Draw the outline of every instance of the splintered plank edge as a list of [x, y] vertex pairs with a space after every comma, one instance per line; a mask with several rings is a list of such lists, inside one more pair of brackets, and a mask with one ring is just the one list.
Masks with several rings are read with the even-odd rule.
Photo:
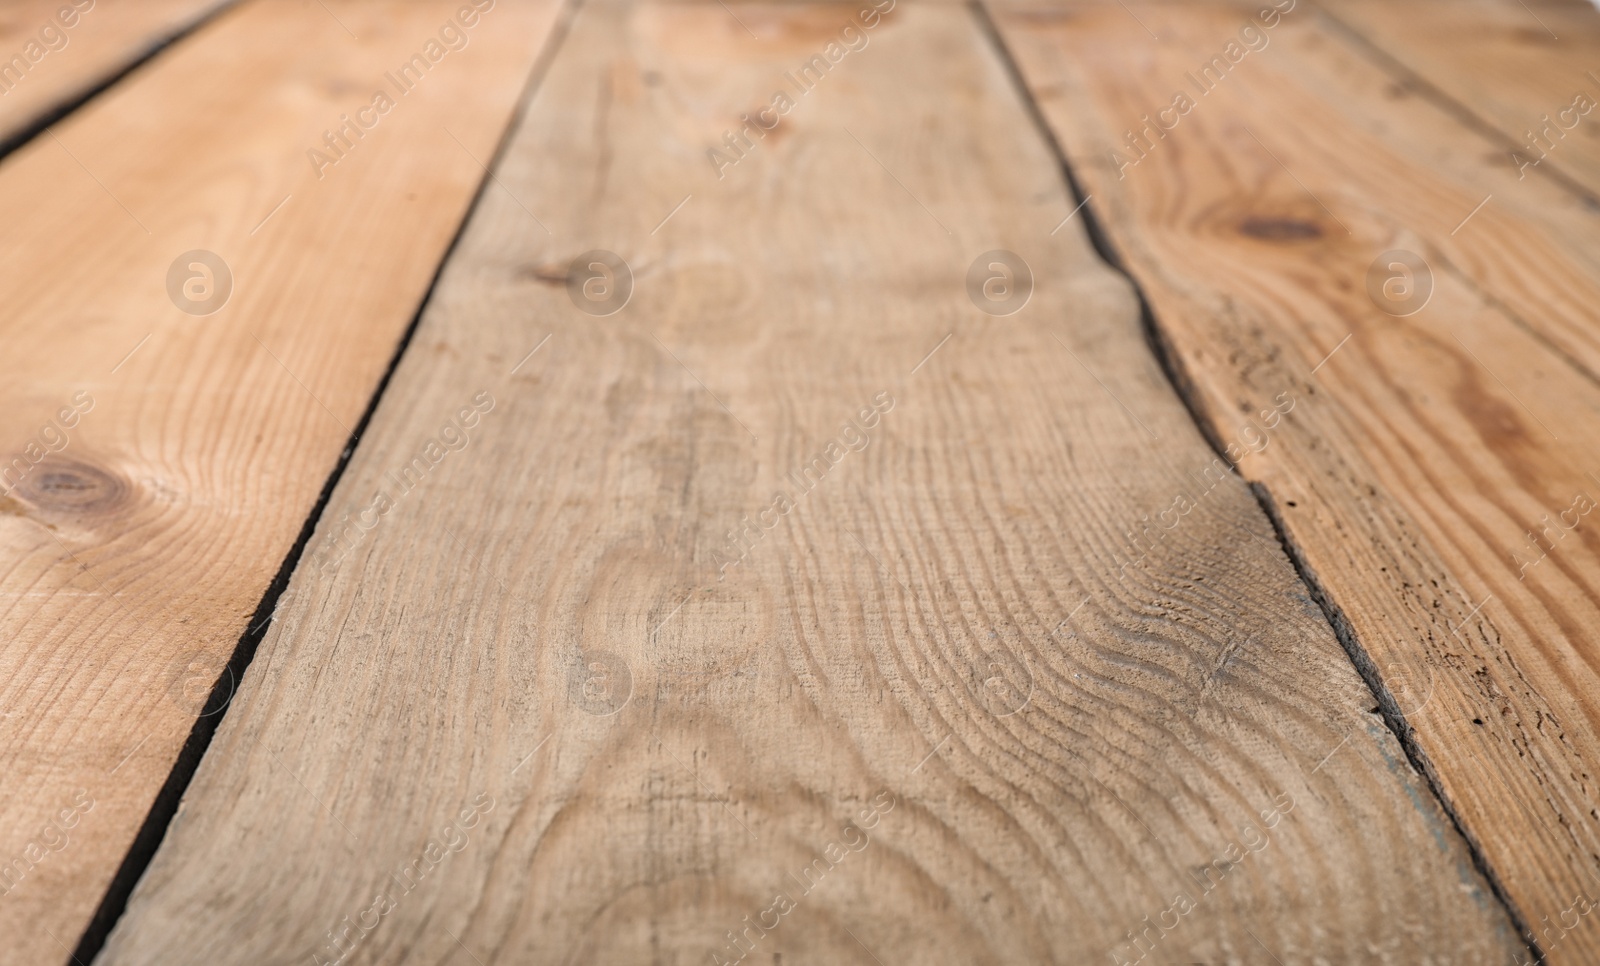
[[[1227, 4], [1163, 5], [1145, 10], [1150, 35], [1116, 6], [1085, 4], [1066, 9], [995, 4], [996, 19], [1043, 111], [1092, 197], [1094, 212], [1148, 296], [1161, 335], [1214, 437], [1235, 443], [1239, 471], [1267, 491], [1302, 564], [1343, 618], [1380, 688], [1381, 700], [1491, 868], [1533, 942], [1551, 962], [1581, 964], [1600, 958], [1600, 932], [1569, 926], [1576, 898], [1594, 894], [1600, 838], [1592, 763], [1600, 758], [1600, 677], [1591, 640], [1600, 620], [1600, 545], [1579, 521], [1600, 505], [1600, 427], [1593, 324], [1600, 231], [1578, 198], [1548, 178], [1519, 179], [1497, 144], [1397, 79], [1310, 8], [1257, 31], [1271, 42], [1198, 83], [1192, 73], [1251, 22], [1252, 11]], [[1163, 132], [1127, 130], [1154, 107], [1171, 104], [1174, 87], [1190, 94], [1189, 109], [1162, 117]], [[1264, 432], [1258, 416], [1286, 391], [1305, 402], [1279, 429]]]

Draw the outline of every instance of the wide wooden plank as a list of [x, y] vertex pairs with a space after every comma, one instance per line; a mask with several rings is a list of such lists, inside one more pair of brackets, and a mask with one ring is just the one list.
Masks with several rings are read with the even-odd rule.
[[1326, 14], [1423, 83], [1425, 92], [1502, 135], [1503, 160], [1523, 177], [1548, 174], [1580, 186], [1589, 197], [1600, 199], [1600, 114], [1593, 113], [1600, 102], [1600, 16], [1588, 0], [1432, 0], [1400, 4], [1376, 0], [1332, 0], [1321, 5]]
[[[1141, 6], [1142, 25], [1115, 3], [1060, 8], [996, 7], [1002, 33], [1091, 198], [1091, 207], [1150, 300], [1158, 337], [1216, 440], [1259, 439], [1250, 417], [1285, 391], [1307, 402], [1267, 444], [1238, 447], [1239, 471], [1257, 483], [1398, 728], [1462, 822], [1548, 962], [1587, 963], [1600, 958], [1600, 933], [1582, 914], [1600, 886], [1600, 823], [1592, 763], [1600, 758], [1600, 547], [1586, 518], [1599, 494], [1600, 396], [1588, 367], [1512, 306], [1566, 303], [1571, 323], [1593, 327], [1600, 276], [1569, 255], [1538, 264], [1523, 242], [1557, 249], [1563, 237], [1599, 242], [1591, 213], [1586, 226], [1547, 178], [1523, 183], [1466, 123], [1429, 100], [1412, 97], [1344, 33], [1306, 11], [1290, 11], [1270, 26], [1239, 5]], [[1240, 56], [1201, 80], [1194, 73], [1232, 42]], [[1508, 202], [1471, 211], [1488, 191]], [[1165, 125], [1137, 140], [1145, 115]]]
[[[1506, 963], [1521, 947], [1440, 808], [1416, 776], [1247, 488], [1214, 458], [1142, 340], [1137, 301], [1087, 243], [1059, 170], [971, 7], [904, 3], [861, 24], [855, 7], [705, 3], [586, 4], [578, 13], [461, 242], [196, 780], [101, 962], [951, 963], [1210, 961]], [[1033, 267], [1032, 299], [1008, 317], [980, 312], [990, 249], [1011, 249]], [[598, 268], [612, 251], [631, 267], [631, 300]], [[775, 127], [745, 144], [731, 133], [746, 113]]]
[[16, 139], [107, 82], [230, 0], [13, 0], [0, 7], [0, 152], [9, 148]]
[[[510, 116], [554, 11], [552, 2], [499, 2], [470, 29], [451, 26], [458, 4], [393, 2], [269, 2], [232, 9], [0, 164], [0, 290], [5, 291], [0, 482], [0, 928], [4, 962], [65, 962], [121, 865], [251, 617], [297, 539], [454, 236]], [[447, 29], [460, 40], [383, 114], [362, 113], [393, 72]], [[346, 114], [375, 122], [334, 164], [320, 164], [308, 151], [332, 152], [323, 135]]]

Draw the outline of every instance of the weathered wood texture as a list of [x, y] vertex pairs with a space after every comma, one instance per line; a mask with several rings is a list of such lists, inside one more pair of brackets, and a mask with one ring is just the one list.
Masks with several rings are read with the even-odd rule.
[[1588, 195], [1600, 198], [1600, 114], [1593, 111], [1600, 103], [1600, 16], [1589, 0], [1421, 0], [1400, 4], [1378, 0], [1321, 0], [1320, 10], [1433, 90], [1427, 92], [1505, 138], [1503, 161], [1527, 176], [1553, 173], [1579, 183]]
[[229, 0], [12, 0], [0, 7], [0, 146], [101, 85]]
[[[441, 60], [320, 180], [307, 153], [346, 112], [352, 114], [453, 15], [455, 4], [257, 2], [228, 12], [0, 164], [0, 290], [7, 294], [0, 329], [7, 378], [0, 382], [0, 486], [0, 962], [64, 962], [127, 852], [211, 688], [307, 519], [485, 175], [483, 169], [522, 91], [554, 5], [501, 1], [470, 33], [470, 44]], [[185, 283], [193, 249], [211, 249], [230, 267], [232, 295], [215, 315], [191, 315], [169, 296], [169, 270], [177, 261], [180, 300], [222, 294], [221, 271]]]
[[[1390, 718], [1407, 734], [1552, 963], [1600, 961], [1600, 928], [1582, 913], [1600, 892], [1600, 822], [1594, 763], [1600, 760], [1600, 546], [1591, 512], [1600, 496], [1600, 393], [1581, 357], [1558, 352], [1559, 334], [1595, 333], [1597, 223], [1573, 196], [1548, 178], [1518, 180], [1499, 145], [1411, 91], [1310, 7], [1247, 29], [1254, 9], [1207, 4], [1140, 6], [1138, 23], [1118, 4], [995, 8], [1002, 32], [1118, 251], [1148, 295], [1161, 341], [1215, 439], [1238, 446], [1241, 473], [1260, 484], [1306, 568], [1348, 630], [1369, 676], [1381, 681]], [[1289, 391], [1305, 406], [1264, 442], [1252, 415]], [[1422, 258], [1411, 292], [1431, 287], [1431, 301], [1410, 304], [1391, 249]], [[1238, 57], [1213, 82], [1196, 74], [1233, 40]], [[1170, 130], [1135, 135], [1147, 116]], [[1188, 96], [1188, 110], [1172, 111], [1176, 92]]]
[[[1361, 0], [1341, 0], [1321, 19], [1334, 37], [1354, 37], [1354, 47], [1378, 68], [1351, 76], [1339, 73], [1317, 79], [1323, 97], [1351, 109], [1349, 116], [1420, 166], [1445, 178], [1457, 191], [1416, 195], [1389, 189], [1383, 197], [1392, 212], [1410, 222], [1443, 227], [1430, 241], [1465, 275], [1500, 299], [1516, 323], [1547, 339], [1595, 379], [1600, 379], [1600, 329], [1595, 308], [1595, 281], [1600, 275], [1596, 213], [1600, 208], [1600, 75], [1600, 14], [1586, 4], [1548, 3], [1525, 7], [1509, 0], [1455, 4], [1369, 5]], [[1360, 101], [1343, 102], [1343, 86], [1365, 83]], [[1535, 25], [1535, 16], [1559, 31], [1559, 44]]]
[[[171, 830], [106, 949], [102, 963], [963, 963], [1209, 961], [1507, 963], [1521, 946], [1437, 803], [1412, 769], [1246, 486], [1219, 467], [1144, 343], [1133, 294], [1084, 241], [1061, 172], [970, 7], [899, 4], [872, 29], [848, 32], [856, 6], [661, 4], [582, 6], [455, 253]], [[980, 313], [963, 288], [969, 264], [994, 247], [1019, 252], [1038, 278], [1027, 307], [1003, 319]], [[580, 312], [564, 281], [576, 255], [615, 251], [633, 267], [632, 301], [605, 318]], [[793, 106], [718, 179], [707, 150], [783, 90]], [[842, 37], [855, 44], [804, 94], [786, 77]], [[1285, 426], [1315, 400], [1287, 399]]]

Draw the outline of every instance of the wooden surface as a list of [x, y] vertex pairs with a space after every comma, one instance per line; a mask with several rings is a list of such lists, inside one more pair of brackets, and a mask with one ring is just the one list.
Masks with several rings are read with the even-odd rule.
[[1521, 3], [1504, 0], [1430, 0], [1401, 4], [1376, 0], [1322, 0], [1322, 12], [1393, 61], [1398, 73], [1421, 80], [1423, 91], [1498, 134], [1505, 142], [1504, 162], [1525, 178], [1544, 174], [1580, 187], [1590, 198], [1600, 198], [1600, 84], [1600, 17], [1588, 0], [1533, 0]]
[[[479, 205], [169, 833], [99, 963], [708, 963], [977, 963], [1153, 961], [1505, 963], [1523, 949], [1452, 827], [1406, 758], [1250, 492], [1212, 454], [1142, 338], [1137, 300], [1089, 246], [1060, 171], [974, 10], [959, 4], [898, 5], [720, 179], [707, 150], [849, 23], [850, 7], [608, 3], [582, 6]], [[969, 264], [996, 247], [1019, 252], [1038, 279], [1027, 307], [1005, 318], [980, 313], [963, 288]], [[568, 264], [594, 248], [616, 252], [632, 266], [633, 298], [614, 315], [589, 315], [569, 295]], [[1298, 383], [1277, 422], [1285, 435], [1322, 401]], [[793, 483], [802, 466], [826, 468], [813, 487]]]
[[[1553, 178], [1519, 178], [1491, 139], [1434, 99], [1420, 96], [1368, 49], [1310, 8], [1283, 17], [1265, 50], [1247, 53], [1213, 92], [1201, 95], [1186, 76], [1240, 33], [1250, 11], [1217, 5], [1142, 7], [1139, 22], [1111, 3], [1057, 8], [997, 7], [998, 24], [1116, 249], [1149, 297], [1157, 334], [1194, 407], [1219, 444], [1248, 438], [1250, 416], [1287, 390], [1305, 403], [1259, 453], [1241, 451], [1240, 472], [1257, 484], [1367, 674], [1383, 689], [1390, 720], [1404, 733], [1550, 963], [1588, 963], [1600, 958], [1600, 931], [1581, 912], [1600, 886], [1600, 815], [1593, 766], [1600, 758], [1600, 688], [1595, 649], [1600, 558], [1589, 511], [1600, 492], [1600, 403], [1590, 351], [1596, 326], [1595, 210]], [[1390, 249], [1410, 249], [1431, 265], [1432, 299], [1412, 316], [1368, 285], [1369, 267]], [[1125, 145], [1125, 130], [1172, 102], [1174, 91], [1189, 91], [1193, 108], [1138, 158]]]
[[229, 0], [12, 0], [0, 7], [0, 145], [4, 145], [100, 86]]
[[[1429, 242], [1465, 276], [1501, 301], [1514, 323], [1547, 340], [1594, 380], [1600, 380], [1600, 332], [1594, 307], [1595, 279], [1600, 278], [1600, 245], [1596, 245], [1596, 213], [1600, 208], [1600, 110], [1571, 107], [1582, 96], [1600, 106], [1600, 64], [1590, 64], [1600, 46], [1600, 17], [1588, 5], [1562, 2], [1524, 6], [1503, 2], [1396, 7], [1341, 0], [1330, 8], [1318, 7], [1318, 22], [1346, 55], [1371, 62], [1371, 69], [1304, 73], [1307, 82], [1316, 84], [1324, 108], [1341, 108], [1348, 123], [1363, 127], [1414, 165], [1410, 179], [1378, 186], [1388, 210], [1406, 223], [1434, 226]], [[1543, 142], [1546, 114], [1555, 120], [1564, 109], [1573, 129], [1548, 135], [1554, 143], [1543, 156], [1523, 146], [1534, 123]], [[1558, 31], [1558, 43], [1540, 28], [1527, 29], [1534, 15]]]
[[[0, 874], [0, 961], [65, 963], [123, 861], [206, 698], [298, 535], [418, 306], [474, 192], [519, 95], [555, 5], [500, 1], [461, 51], [450, 53], [320, 180], [306, 152], [449, 19], [453, 4], [253, 2], [227, 12], [0, 164], [0, 287], [8, 296], [0, 327], [7, 377], [0, 385], [5, 492], [0, 498]], [[232, 297], [212, 316], [181, 312], [166, 289], [170, 265], [193, 249], [212, 249], [231, 267]]]

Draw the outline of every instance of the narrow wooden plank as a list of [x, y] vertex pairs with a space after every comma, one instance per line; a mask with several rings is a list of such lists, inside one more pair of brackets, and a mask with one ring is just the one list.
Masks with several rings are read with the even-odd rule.
[[[1526, 163], [1540, 155], [1520, 148], [1527, 126], [1586, 97], [1600, 99], [1600, 84], [1589, 80], [1583, 58], [1600, 43], [1600, 18], [1593, 9], [1562, 13], [1566, 6], [1471, 2], [1442, 8], [1426, 3], [1371, 9], [1357, 0], [1344, 0], [1331, 11], [1318, 7], [1312, 16], [1354, 39], [1353, 48], [1380, 69], [1371, 71], [1317, 70], [1313, 61], [1302, 81], [1315, 86], [1329, 108], [1340, 110], [1346, 123], [1361, 128], [1439, 179], [1417, 173], [1404, 190], [1380, 187], [1386, 209], [1405, 222], [1439, 226], [1432, 239], [1437, 251], [1503, 303], [1516, 322], [1545, 339], [1600, 381], [1600, 331], [1593, 306], [1600, 263], [1596, 213], [1600, 205], [1600, 151], [1600, 115], [1568, 111], [1572, 133], [1552, 132], [1550, 148], [1537, 166]], [[1565, 38], [1559, 45], [1524, 32], [1533, 15], [1548, 20]], [[1358, 98], [1341, 96], [1350, 84], [1366, 84]], [[1419, 195], [1412, 190], [1420, 180], [1432, 189]], [[1426, 39], [1443, 35], [1449, 42], [1437, 47]], [[1573, 163], [1557, 167], [1558, 155]]]
[[1454, 104], [1496, 129], [1508, 143], [1503, 159], [1524, 177], [1555, 172], [1582, 185], [1591, 197], [1600, 197], [1600, 79], [1600, 17], [1588, 0], [1426, 0], [1398, 5], [1374, 0], [1331, 0], [1322, 9], [1384, 55], [1392, 58]]
[[[552, 2], [499, 2], [384, 115], [360, 114], [394, 70], [448, 28], [457, 4], [348, 1], [309, 5], [272, 0], [230, 11], [0, 165], [0, 289], [8, 294], [0, 329], [7, 377], [0, 381], [0, 480], [0, 907], [6, 962], [64, 962], [101, 900], [258, 604], [291, 549], [462, 219], [515, 103], [554, 11]], [[310, 152], [347, 113], [377, 121], [321, 178]], [[196, 315], [210, 296], [223, 303], [212, 315]], [[197, 268], [214, 252], [228, 269]]]
[[66, 105], [77, 101], [230, 0], [14, 0], [0, 7], [0, 146], [6, 146]]
[[[1600, 759], [1600, 677], [1592, 636], [1600, 621], [1600, 548], [1588, 516], [1599, 493], [1600, 397], [1589, 371], [1508, 306], [1539, 300], [1584, 304], [1591, 328], [1600, 275], [1557, 258], [1544, 276], [1524, 258], [1524, 238], [1550, 246], [1552, 227], [1582, 237], [1548, 181], [1518, 191], [1514, 172], [1483, 150], [1483, 139], [1427, 101], [1408, 96], [1331, 24], [1291, 12], [1270, 28], [1230, 4], [1141, 7], [1143, 26], [1110, 2], [1063, 9], [996, 8], [1001, 30], [1115, 244], [1149, 297], [1165, 347], [1218, 440], [1260, 439], [1248, 416], [1287, 391], [1306, 402], [1267, 443], [1239, 447], [1239, 470], [1265, 489], [1286, 533], [1383, 688], [1389, 717], [1407, 734], [1551, 963], [1589, 963], [1600, 957], [1600, 932], [1581, 913], [1600, 891], [1600, 827], [1592, 762]], [[1211, 86], [1192, 77], [1233, 39], [1243, 56]], [[1134, 151], [1125, 132], [1148, 115], [1170, 126]], [[1467, 218], [1486, 186], [1509, 195], [1505, 204]], [[1410, 279], [1388, 266], [1421, 257]], [[1188, 96], [1187, 111], [1172, 111], [1175, 90]]]
[[[1060, 173], [972, 8], [904, 3], [853, 28], [854, 7], [703, 3], [586, 4], [543, 81], [431, 302], [266, 641], [102, 962], [970, 963], [1269, 960], [1506, 963], [1519, 946], [1452, 829], [1402, 753], [1246, 487], [1217, 464], [1142, 340], [1136, 300], [1088, 246]], [[1003, 247], [1034, 266], [1032, 300], [1005, 318], [978, 311], [964, 280], [979, 254]], [[568, 266], [604, 263], [602, 248], [631, 265], [631, 300], [610, 316], [580, 312]], [[733, 163], [724, 133], [775, 100], [795, 103]], [[829, 51], [838, 60], [802, 94], [788, 77]]]

